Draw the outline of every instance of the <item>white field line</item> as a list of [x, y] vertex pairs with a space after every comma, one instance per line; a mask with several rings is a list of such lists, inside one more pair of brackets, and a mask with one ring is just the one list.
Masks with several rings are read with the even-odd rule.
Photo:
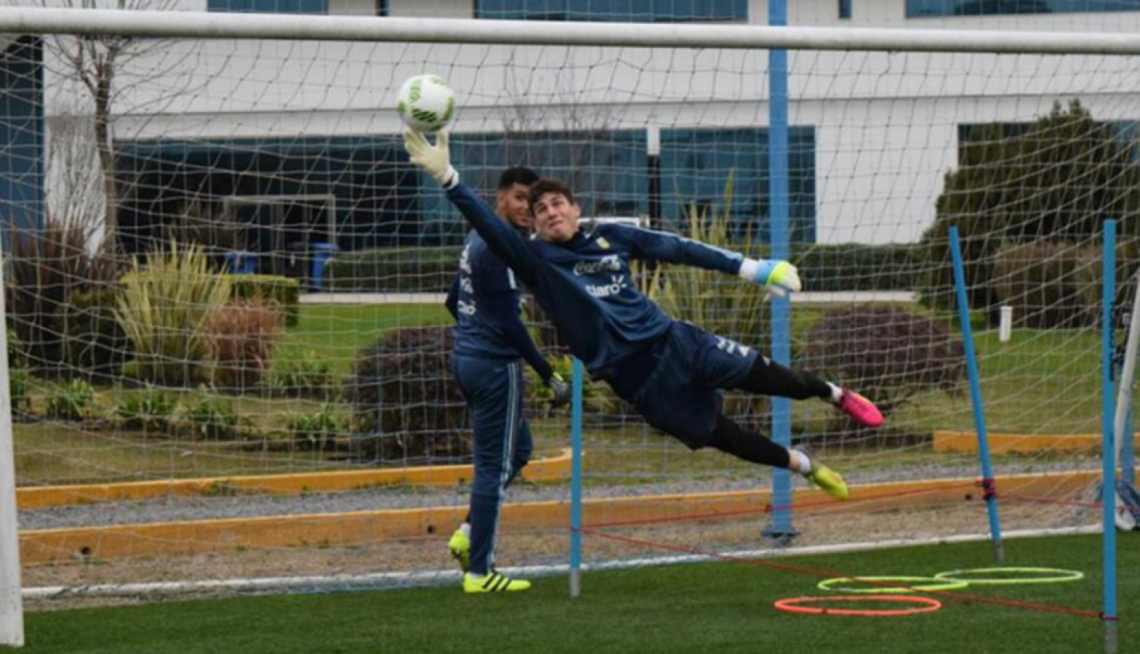
[[[172, 582], [117, 584], [66, 587], [60, 586], [25, 588], [22, 593], [24, 600], [63, 599], [76, 597], [155, 596], [232, 592], [321, 591], [418, 586], [434, 586], [460, 582], [460, 573], [454, 569], [427, 571], [344, 575], [249, 578]], [[755, 559], [856, 552], [903, 547], [914, 547], [939, 544], [984, 541], [989, 540], [989, 534], [964, 534], [920, 539], [906, 539], [759, 550], [749, 550], [703, 555], [663, 556], [589, 564], [582, 567], [584, 571], [611, 570], [712, 561], [725, 557]], [[1100, 524], [1088, 526], [1014, 531], [1003, 534], [1003, 539], [1100, 533]], [[570, 570], [567, 564], [504, 568], [503, 573], [531, 577], [565, 574]]]

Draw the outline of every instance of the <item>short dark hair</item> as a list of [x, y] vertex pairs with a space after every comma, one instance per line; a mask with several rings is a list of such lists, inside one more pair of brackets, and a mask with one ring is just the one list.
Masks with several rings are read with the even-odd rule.
[[550, 193], [563, 195], [569, 203], [573, 204], [575, 201], [571, 190], [568, 185], [559, 180], [553, 179], [540, 179], [530, 187], [528, 195], [528, 203], [532, 210], [535, 204], [540, 200], [542, 196]]
[[499, 177], [498, 190], [507, 190], [511, 188], [516, 184], [520, 184], [529, 187], [539, 181], [539, 175], [532, 169], [525, 167], [511, 167], [504, 170]]

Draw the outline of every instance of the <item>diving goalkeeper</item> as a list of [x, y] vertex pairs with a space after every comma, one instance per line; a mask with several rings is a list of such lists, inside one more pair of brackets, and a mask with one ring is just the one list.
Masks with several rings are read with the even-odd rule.
[[745, 345], [709, 333], [689, 323], [672, 319], [635, 287], [630, 270], [631, 260], [647, 259], [692, 266], [736, 275], [764, 287], [770, 294], [781, 296], [802, 289], [796, 268], [786, 261], [756, 260], [670, 234], [621, 225], [600, 225], [588, 234], [579, 229], [580, 210], [569, 187], [557, 180], [541, 180], [531, 187], [529, 196], [538, 238], [529, 240], [507, 226], [463, 183], [449, 159], [447, 133], [441, 133], [433, 146], [421, 132], [405, 131], [405, 145], [413, 163], [433, 177], [490, 248], [523, 280], [555, 325], [562, 342], [585, 364], [592, 377], [607, 382], [618, 395], [632, 404], [650, 425], [675, 437], [692, 449], [712, 447], [747, 461], [796, 471], [838, 500], [849, 497], [844, 478], [798, 448], [786, 449], [759, 433], [742, 428], [721, 412], [721, 388], [803, 400], [814, 397], [830, 403], [867, 428], [882, 425], [882, 415], [869, 400], [809, 373], [782, 366]]

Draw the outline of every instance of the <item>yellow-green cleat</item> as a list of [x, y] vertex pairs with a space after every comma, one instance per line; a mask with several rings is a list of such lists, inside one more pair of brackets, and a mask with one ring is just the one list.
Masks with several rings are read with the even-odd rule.
[[849, 490], [845, 481], [842, 476], [825, 465], [813, 461], [813, 466], [812, 471], [805, 476], [809, 481], [817, 486], [833, 498], [840, 500], [845, 500], [849, 498]]
[[849, 498], [849, 488], [841, 475], [818, 461], [805, 446], [798, 446], [793, 449], [805, 455], [811, 463], [811, 472], [803, 476], [809, 481], [824, 491], [833, 498], [840, 500], [845, 500]]
[[470, 543], [469, 539], [460, 528], [455, 531], [449, 540], [448, 545], [449, 551], [451, 555], [458, 563], [463, 573], [467, 573], [470, 562]]
[[489, 574], [482, 576], [477, 576], [469, 572], [464, 574], [463, 586], [464, 592], [472, 594], [482, 593], [517, 592], [529, 590], [532, 585], [528, 580], [512, 579], [492, 570]]

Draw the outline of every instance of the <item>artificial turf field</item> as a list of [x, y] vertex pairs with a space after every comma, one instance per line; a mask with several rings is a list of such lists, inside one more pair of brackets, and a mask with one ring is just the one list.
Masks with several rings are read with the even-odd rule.
[[[568, 600], [566, 577], [539, 578], [530, 594], [467, 597], [454, 587], [244, 598], [27, 614], [27, 653], [78, 653], [346, 653], [597, 652], [800, 652], [825, 653], [1097, 652], [1103, 650], [1100, 619], [951, 600], [937, 613], [898, 618], [869, 618], [791, 615], [775, 611], [772, 601], [792, 596], [822, 594], [809, 574], [729, 562], [667, 566], [585, 574], [581, 599]], [[1101, 597], [1099, 535], [1008, 540], [1007, 565], [1058, 567], [1086, 572], [1085, 580], [1063, 584], [1003, 587], [973, 587], [961, 592], [1098, 611]], [[945, 570], [991, 566], [991, 545], [978, 542], [775, 560], [780, 564], [839, 570], [853, 574], [931, 574]], [[1123, 534], [1119, 541], [1120, 652], [1140, 652], [1140, 534]]]

